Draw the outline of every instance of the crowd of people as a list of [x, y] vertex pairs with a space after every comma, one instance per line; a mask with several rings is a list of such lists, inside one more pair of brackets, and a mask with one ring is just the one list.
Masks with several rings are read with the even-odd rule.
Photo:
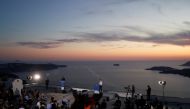
[[52, 96], [50, 100], [50, 102], [48, 99], [46, 95], [38, 90], [34, 88], [28, 88], [30, 87], [25, 88], [25, 86], [20, 92], [17, 90], [13, 91], [13, 90], [10, 86], [8, 89], [4, 83], [0, 83], [0, 109], [69, 109], [68, 105], [66, 104], [68, 103], [67, 101], [63, 101], [60, 103]]
[[40, 95], [39, 91], [37, 90], [27, 89], [23, 88], [20, 93], [16, 92], [19, 90], [17, 90], [14, 92], [11, 87], [9, 88], [6, 87], [5, 84], [0, 84], [0, 107], [3, 109], [28, 109], [34, 105], [35, 100], [37, 100]]
[[[156, 100], [145, 99], [144, 96], [140, 96], [140, 98], [139, 98], [136, 96], [132, 97], [134, 98], [128, 98], [126, 97], [124, 102], [125, 106], [126, 109], [151, 109], [151, 107], [154, 109], [163, 109], [164, 106], [163, 103], [156, 98], [154, 99]], [[118, 108], [116, 109], [121, 109], [119, 108]], [[165, 109], [167, 109], [166, 107]]]
[[[72, 90], [72, 94], [75, 100], [69, 107], [69, 100], [65, 101], [59, 102], [53, 97], [51, 97], [50, 101], [47, 100], [47, 96], [46, 96], [38, 90], [34, 89], [27, 88], [23, 88], [19, 94], [16, 89], [15, 93], [11, 88], [6, 88], [4, 84], [0, 84], [0, 107], [3, 109], [54, 109], [108, 109], [108, 107], [110, 107], [110, 98], [108, 97], [102, 96], [104, 95], [103, 88], [103, 83], [101, 79], [98, 84], [99, 86], [98, 91], [99, 89], [98, 93], [93, 92], [89, 94], [88, 90], [84, 90], [80, 92], [81, 91]], [[111, 106], [114, 109], [121, 109], [122, 105], [127, 109], [163, 109], [163, 108], [165, 104], [165, 109], [168, 109], [167, 105], [162, 102], [157, 99], [159, 98], [151, 98], [151, 88], [148, 84], [146, 92], [146, 96], [136, 94], [135, 91], [135, 87], [133, 84], [131, 87], [129, 86], [125, 88], [127, 92], [127, 94], [131, 92], [131, 96], [126, 96], [126, 98], [119, 97], [119, 95], [115, 94], [115, 99], [113, 99]], [[46, 86], [47, 91], [48, 90], [48, 86]], [[109, 106], [108, 105], [109, 102]]]
[[[159, 100], [158, 99], [157, 97], [153, 98], [151, 96], [151, 88], [149, 85], [147, 86], [146, 95], [141, 95], [135, 94], [135, 87], [133, 84], [132, 87], [128, 86], [127, 89], [127, 94], [130, 93], [131, 93], [131, 97], [127, 96], [125, 98], [121, 97], [117, 94], [115, 94], [114, 100], [113, 98], [111, 102], [109, 98], [110, 97], [107, 97], [103, 96], [103, 92], [102, 92], [99, 94], [94, 94], [90, 96], [84, 91], [79, 93], [76, 91], [73, 92], [74, 98], [75, 96], [75, 101], [71, 109], [124, 109], [122, 108], [127, 109], [168, 109], [168, 107], [167, 103]], [[181, 105], [179, 108], [175, 108], [178, 109], [182, 109]], [[109, 107], [108, 105], [109, 103]], [[174, 109], [173, 107], [172, 109]]]

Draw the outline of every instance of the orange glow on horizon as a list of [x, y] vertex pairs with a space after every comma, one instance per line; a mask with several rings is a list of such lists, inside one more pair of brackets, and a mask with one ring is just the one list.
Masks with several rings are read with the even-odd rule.
[[[90, 45], [85, 43], [84, 44], [74, 45], [68, 45], [64, 47], [61, 47], [49, 49], [39, 49], [23, 47], [5, 47], [7, 48], [0, 47], [0, 52], [1, 50], [0, 57], [2, 59], [18, 59], [23, 60], [21, 59], [28, 60], [186, 60], [190, 59], [190, 47], [184, 47], [169, 45], [165, 45], [156, 47], [152, 47], [152, 44], [142, 43], [136, 47], [131, 47], [127, 46], [122, 48], [119, 48], [103, 47], [99, 45], [93, 44]], [[134, 45], [137, 43], [129, 43]], [[144, 45], [143, 46], [143, 47], [140, 46]]]

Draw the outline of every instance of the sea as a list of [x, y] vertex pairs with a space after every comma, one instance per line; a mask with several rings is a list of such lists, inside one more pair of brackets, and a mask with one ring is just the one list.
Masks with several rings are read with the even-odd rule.
[[[156, 66], [166, 66], [174, 68], [182, 69], [188, 67], [179, 66], [186, 62], [187, 61], [181, 60], [183, 61], [60, 61], [50, 62], [52, 63], [60, 65], [67, 65], [67, 67], [61, 67], [57, 69], [53, 70], [45, 71], [41, 71], [21, 73], [18, 75], [22, 78], [24, 78], [29, 74], [33, 74], [37, 73], [41, 75], [41, 79], [36, 82], [39, 82], [39, 84], [44, 84], [44, 81], [48, 78], [50, 81], [50, 85], [58, 85], [61, 78], [65, 77], [66, 81], [66, 84], [71, 87], [93, 89], [93, 86], [98, 83], [100, 79], [103, 81], [103, 89], [109, 91], [125, 91], [125, 87], [134, 85], [136, 90], [136, 93], [142, 94], [146, 94], [147, 86], [149, 84], [152, 90], [152, 95], [158, 95], [162, 96], [163, 92], [163, 88], [158, 83], [158, 81], [166, 81], [166, 85], [164, 89], [165, 95], [165, 96], [174, 97], [190, 98], [190, 88], [189, 86], [190, 82], [190, 78], [179, 75], [173, 74], [161, 74], [157, 71], [153, 71], [147, 70], [145, 69], [150, 68]], [[119, 64], [119, 66], [115, 66], [112, 64]]]

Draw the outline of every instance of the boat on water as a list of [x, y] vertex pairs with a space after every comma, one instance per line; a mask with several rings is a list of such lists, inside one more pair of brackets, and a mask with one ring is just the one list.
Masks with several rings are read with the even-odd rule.
[[120, 64], [113, 64], [113, 66], [120, 66]]

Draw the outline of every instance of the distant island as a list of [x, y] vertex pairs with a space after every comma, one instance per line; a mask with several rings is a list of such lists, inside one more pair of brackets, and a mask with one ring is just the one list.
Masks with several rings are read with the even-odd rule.
[[5, 64], [0, 64], [0, 73], [13, 73], [22, 72], [37, 71], [52, 70], [56, 69], [60, 67], [67, 67], [66, 65], [62, 65], [50, 64], [36, 64], [20, 63], [7, 63]]
[[[190, 68], [178, 69], [173, 68], [165, 66], [154, 66], [156, 67], [152, 67], [145, 70], [159, 71], [159, 73], [166, 74], [176, 74], [181, 75], [187, 77], [189, 77], [190, 79]], [[188, 62], [187, 62], [181, 65], [182, 66], [190, 66], [190, 61]]]
[[190, 61], [187, 62], [181, 65], [182, 66], [190, 66]]

